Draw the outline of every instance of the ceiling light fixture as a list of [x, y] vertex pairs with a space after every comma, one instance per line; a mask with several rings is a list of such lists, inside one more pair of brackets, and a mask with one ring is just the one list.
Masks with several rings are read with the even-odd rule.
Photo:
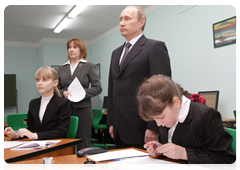
[[81, 5], [83, 6], [77, 5], [69, 12], [70, 13], [66, 16], [65, 16], [63, 20], [61, 20], [59, 24], [55, 27], [54, 32], [55, 33], [60, 33], [73, 19], [74, 18], [88, 5]]
[[68, 15], [69, 18], [74, 18], [88, 5], [76, 5], [70, 12]]

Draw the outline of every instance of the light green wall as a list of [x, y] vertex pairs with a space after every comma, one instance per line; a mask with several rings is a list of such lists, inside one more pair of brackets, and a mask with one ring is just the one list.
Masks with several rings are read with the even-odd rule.
[[[213, 37], [212, 24], [236, 15], [236, 9], [232, 6], [188, 6], [168, 5], [161, 7], [147, 15], [147, 23], [144, 33], [147, 38], [160, 40], [166, 43], [168, 49], [171, 62], [173, 80], [182, 85], [187, 90], [192, 93], [198, 93], [198, 91], [206, 91], [219, 90], [220, 92], [219, 104], [218, 109], [224, 118], [233, 118], [233, 112], [236, 108], [236, 44], [218, 48], [214, 48], [213, 43]], [[108, 83], [107, 85], [110, 59], [112, 51], [124, 43], [124, 40], [118, 31], [92, 45], [91, 48], [93, 62], [101, 62], [101, 73], [102, 77], [101, 81], [103, 88], [100, 98], [103, 99], [103, 96], [107, 95]]]
[[[25, 113], [28, 111], [28, 107], [29, 101], [37, 96], [38, 94], [35, 83], [34, 76], [35, 72], [38, 68], [38, 56], [37, 49], [32, 47], [17, 47], [5, 46], [4, 49], [4, 74], [16, 74], [16, 82], [18, 93], [18, 112], [21, 113]], [[10, 109], [4, 109], [5, 116], [6, 115], [10, 113], [16, 113], [15, 109], [8, 110]]]
[[[213, 41], [212, 24], [236, 15], [236, 11], [234, 7], [230, 6], [217, 6], [213, 5], [205, 6], [186, 6], [168, 5], [161, 7], [147, 15], [147, 24], [144, 33], [147, 38], [160, 40], [165, 42], [168, 49], [171, 62], [173, 80], [182, 85], [187, 90], [192, 93], [197, 93], [198, 91], [219, 90], [220, 94], [219, 105], [218, 109], [224, 118], [233, 118], [233, 112], [236, 108], [236, 44], [226, 46], [218, 48], [213, 48]], [[67, 53], [65, 44], [43, 43], [38, 49], [34, 48], [18, 47], [9, 47], [5, 46], [4, 65], [4, 72], [10, 74], [17, 74], [17, 87], [21, 92], [18, 99], [27, 99], [20, 101], [19, 112], [27, 112], [28, 104], [31, 99], [39, 96], [34, 81], [33, 76], [37, 68], [43, 66], [60, 65], [67, 61], [65, 59]], [[88, 56], [87, 60], [96, 64], [101, 63], [101, 81], [103, 90], [100, 95], [100, 99], [107, 95], [108, 83], [108, 77], [110, 61], [112, 51], [124, 43], [125, 39], [121, 35], [118, 30], [105, 38], [91, 45], [87, 46], [88, 52]], [[27, 70], [25, 72], [21, 69]]]

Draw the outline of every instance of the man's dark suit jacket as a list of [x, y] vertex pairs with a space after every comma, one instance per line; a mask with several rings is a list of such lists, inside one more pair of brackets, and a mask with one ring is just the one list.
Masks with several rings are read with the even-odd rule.
[[[172, 143], [179, 145], [186, 148], [187, 155], [189, 164], [217, 164], [222, 163], [224, 164], [228, 163], [232, 163], [236, 160], [236, 156], [234, 151], [231, 146], [232, 141], [233, 139], [231, 135], [227, 132], [222, 124], [221, 114], [216, 110], [205, 105], [195, 102], [191, 102], [189, 112], [187, 117], [183, 123], [178, 123], [175, 129], [174, 133], [172, 137]], [[159, 133], [161, 137], [160, 143], [164, 144], [168, 142], [168, 128], [160, 126], [159, 129]]]
[[138, 88], [144, 79], [148, 78], [153, 75], [162, 74], [171, 77], [171, 72], [170, 61], [167, 49], [163, 42], [149, 39], [142, 35], [129, 52], [120, 70], [119, 65], [119, 60], [124, 47], [123, 45], [113, 51], [111, 59], [110, 69], [109, 74], [108, 97], [107, 120], [107, 125], [113, 125], [114, 137], [116, 140], [116, 134], [117, 130], [122, 141], [127, 144], [144, 144], [144, 138], [147, 127], [152, 128], [155, 126], [157, 131], [156, 123], [152, 121], [153, 125], [150, 126], [151, 123], [148, 123], [141, 119], [138, 113], [136, 94]]
[[66, 138], [67, 136], [68, 131], [70, 122], [70, 114], [71, 116], [70, 104], [69, 100], [58, 96], [55, 93], [52, 98], [50, 100], [46, 108], [43, 118], [42, 123], [40, 121], [39, 117], [39, 113], [41, 101], [41, 97], [30, 101], [28, 114], [27, 119], [27, 125], [28, 125], [27, 129], [34, 133], [37, 133], [39, 141], [40, 140], [48, 139], [61, 138]]

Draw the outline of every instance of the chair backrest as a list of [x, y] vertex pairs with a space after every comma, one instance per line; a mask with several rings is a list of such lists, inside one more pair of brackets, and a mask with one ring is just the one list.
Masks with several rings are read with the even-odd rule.
[[231, 145], [233, 149], [235, 152], [236, 154], [236, 129], [228, 128], [226, 128], [226, 130], [233, 138], [232, 144]]
[[96, 129], [100, 129], [99, 126], [99, 124], [102, 118], [102, 110], [98, 109], [92, 109], [93, 121], [93, 127]]
[[10, 114], [7, 116], [7, 120], [8, 126], [12, 128], [14, 130], [19, 130], [21, 128], [26, 128], [27, 126], [27, 125], [24, 121], [25, 118], [27, 118], [27, 113], [21, 113], [17, 114]]
[[77, 131], [78, 127], [79, 120], [78, 117], [74, 116], [71, 116], [70, 125], [69, 123], [69, 128], [68, 132], [67, 137], [68, 138], [74, 139], [76, 136]]
[[238, 125], [238, 110], [234, 110], [233, 112], [237, 123]]

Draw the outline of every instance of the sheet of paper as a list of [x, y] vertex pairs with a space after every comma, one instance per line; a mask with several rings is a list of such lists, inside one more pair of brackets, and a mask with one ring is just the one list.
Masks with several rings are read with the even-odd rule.
[[23, 141], [25, 142], [21, 141], [5, 141], [4, 144], [4, 149], [12, 148], [13, 147], [23, 144], [30, 142], [28, 141]]
[[95, 161], [103, 161], [115, 159], [122, 158], [133, 157], [146, 156], [150, 154], [144, 152], [133, 149], [125, 149], [127, 150], [116, 151], [108, 152], [92, 155], [87, 155], [87, 157]]
[[62, 140], [54, 140], [48, 141], [44, 140], [42, 141], [31, 141], [22, 145], [19, 146], [15, 148], [10, 149], [13, 150], [28, 150], [32, 149], [45, 148], [57, 143], [61, 141]]
[[85, 98], [86, 93], [80, 82], [76, 76], [75, 78], [70, 85], [69, 84], [68, 90], [72, 96], [68, 96], [68, 98], [69, 100], [74, 102], [78, 102]]
[[112, 164], [116, 164], [120, 166], [122, 168], [130, 170], [160, 170], [158, 169], [165, 170], [185, 170], [183, 169], [192, 170], [209, 170], [209, 169], [204, 167], [198, 166], [189, 166], [177, 163], [166, 161], [158, 159], [151, 158], [147, 156], [143, 157], [142, 157], [127, 159], [123, 160], [109, 163]]

